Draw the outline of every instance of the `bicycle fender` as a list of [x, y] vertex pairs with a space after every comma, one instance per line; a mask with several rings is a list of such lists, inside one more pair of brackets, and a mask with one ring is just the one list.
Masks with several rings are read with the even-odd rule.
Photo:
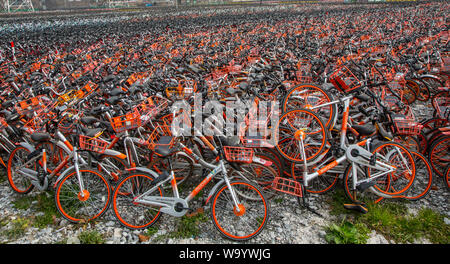
[[[57, 186], [57, 185], [60, 181], [61, 180], [71, 171], [74, 170], [75, 166], [73, 165], [71, 166], [62, 172], [61, 174], [56, 180], [53, 186], [55, 189]], [[84, 166], [80, 166], [81, 169]]]
[[34, 146], [26, 142], [20, 142], [19, 144], [20, 146], [25, 148], [31, 152], [35, 151], [36, 150]]
[[124, 159], [126, 159], [126, 155], [118, 151], [117, 151], [110, 149], [106, 149], [103, 154], [106, 155], [114, 156], [123, 160]]
[[215, 193], [217, 189], [225, 183], [225, 181], [226, 180], [222, 179], [214, 185], [208, 194], [207, 198], [205, 202], [205, 205], [207, 205], [212, 197]]
[[[208, 194], [207, 198], [205, 202], [205, 205], [207, 205], [214, 194], [216, 193], [217, 189], [225, 184], [225, 180], [223, 179], [222, 179], [219, 181], [213, 186]], [[239, 177], [230, 177], [229, 180], [231, 183], [234, 178], [241, 178]], [[242, 181], [242, 178], [241, 179]]]
[[438, 77], [434, 75], [428, 74], [423, 74], [425, 75], [421, 75], [418, 77], [419, 79], [424, 77], [431, 78], [438, 80], [440, 83], [441, 81], [442, 80]]
[[152, 170], [144, 167], [136, 167], [134, 168], [133, 168], [129, 171], [136, 171], [149, 174], [154, 177], [154, 179], [158, 178], [159, 176], [159, 174]]
[[185, 153], [183, 152], [178, 152], [174, 155], [179, 156], [183, 156], [187, 158], [192, 161], [192, 162], [194, 165], [195, 167], [196, 161], [194, 159]]

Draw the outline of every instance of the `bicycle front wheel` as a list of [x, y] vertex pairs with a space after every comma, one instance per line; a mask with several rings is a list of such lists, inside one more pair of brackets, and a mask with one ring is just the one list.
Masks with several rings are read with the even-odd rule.
[[225, 185], [218, 189], [212, 201], [211, 212], [211, 216], [214, 224], [221, 234], [230, 239], [240, 241], [248, 240], [256, 236], [261, 232], [268, 221], [269, 217], [269, 206], [261, 190], [251, 183], [243, 181], [230, 182], [238, 201], [238, 206], [235, 205], [230, 190], [227, 185]]
[[80, 169], [80, 178], [83, 182], [84, 190], [80, 191], [79, 181], [75, 169], [73, 169], [57, 184], [55, 197], [57, 209], [66, 219], [72, 222], [89, 221], [98, 218], [106, 212], [110, 202], [111, 191], [109, 183], [101, 173], [95, 170], [89, 169]]
[[[154, 177], [145, 173], [136, 173], [126, 177], [121, 181], [119, 183], [113, 194], [113, 207], [115, 215], [121, 224], [131, 229], [139, 229], [146, 228], [154, 224], [159, 218], [161, 214], [161, 207], [142, 204], [135, 201], [135, 198], [138, 197], [154, 187], [153, 181]], [[158, 187], [154, 192], [146, 194], [150, 196], [157, 196], [164, 197], [164, 190], [162, 187]]]
[[373, 148], [372, 154], [376, 155], [377, 159], [377, 163], [389, 165], [393, 167], [394, 171], [387, 173], [381, 170], [374, 168], [367, 167], [367, 174], [369, 178], [376, 178], [376, 185], [373, 187], [378, 191], [385, 194], [393, 196], [399, 196], [408, 190], [413, 184], [415, 176], [415, 161], [409, 150], [401, 144], [394, 142], [384, 142]]

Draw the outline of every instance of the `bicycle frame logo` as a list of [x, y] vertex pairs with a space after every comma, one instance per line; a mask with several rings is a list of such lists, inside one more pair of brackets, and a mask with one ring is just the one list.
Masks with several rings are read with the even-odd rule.
[[216, 100], [211, 100], [204, 102], [201, 94], [197, 93], [194, 96], [194, 102], [193, 107], [185, 100], [178, 101], [173, 104], [171, 108], [173, 115], [173, 119], [171, 127], [171, 131], [174, 136], [224, 136], [228, 138], [239, 138], [245, 145], [262, 144], [269, 148], [277, 145], [278, 137], [276, 129], [278, 123], [280, 112], [279, 101], [247, 100], [229, 100], [224, 103]]

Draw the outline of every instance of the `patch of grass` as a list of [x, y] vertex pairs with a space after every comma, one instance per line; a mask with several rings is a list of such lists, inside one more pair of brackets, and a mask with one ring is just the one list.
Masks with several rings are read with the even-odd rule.
[[338, 188], [338, 189], [333, 190], [331, 197], [328, 201], [331, 211], [330, 209], [330, 214], [332, 215], [351, 214], [355, 212], [353, 212], [348, 210], [343, 207], [344, 204], [349, 203], [349, 200], [345, 192], [342, 188]]
[[58, 217], [59, 216], [53, 197], [53, 193], [49, 193], [45, 192], [37, 196], [37, 210], [43, 213], [44, 213], [44, 215], [36, 216], [33, 225], [38, 228], [44, 228], [54, 223], [54, 218]]
[[[330, 215], [345, 215], [347, 221], [354, 225], [362, 225], [383, 235], [386, 239], [391, 240], [397, 243], [413, 243], [421, 239], [427, 239], [433, 243], [442, 244], [448, 244], [450, 241], [450, 226], [445, 224], [443, 215], [430, 209], [422, 209], [418, 211], [417, 215], [410, 214], [407, 207], [408, 201], [385, 201], [377, 204], [367, 203], [368, 214], [362, 214], [347, 210], [342, 205], [350, 202], [346, 195], [342, 189], [335, 189], [330, 200]], [[338, 232], [335, 227], [333, 232]], [[345, 227], [340, 228], [345, 230]]]
[[16, 209], [25, 210], [29, 209], [31, 207], [32, 203], [36, 198], [31, 196], [25, 195], [27, 196], [22, 196], [18, 198], [14, 201], [13, 200], [13, 204]]
[[16, 239], [24, 235], [26, 230], [30, 225], [30, 220], [29, 220], [25, 218], [19, 218], [21, 217], [18, 218], [11, 221], [12, 225], [13, 226], [9, 229], [4, 231], [3, 234], [4, 235], [9, 239]]
[[283, 202], [285, 200], [281, 197], [277, 198], [276, 199], [275, 197], [274, 202], [279, 204]]
[[368, 238], [369, 230], [365, 225], [360, 223], [354, 224], [348, 221], [342, 221], [340, 225], [332, 224], [327, 228], [327, 233], [325, 238], [328, 243], [341, 244], [366, 244]]
[[95, 231], [85, 231], [81, 232], [78, 236], [78, 240], [79, 239], [81, 244], [104, 244], [105, 242], [105, 241], [102, 234], [101, 234], [97, 231], [93, 230]]
[[184, 238], [197, 237], [200, 233], [201, 229], [200, 231], [199, 223], [208, 221], [208, 217], [203, 213], [199, 213], [194, 216], [188, 217], [189, 216], [184, 216], [180, 218], [178, 225], [176, 230], [169, 233], [168, 236], [170, 238]]
[[149, 237], [150, 237], [157, 233], [158, 232], [158, 228], [153, 226], [151, 227], [150, 227], [146, 230], [145, 235]]
[[385, 236], [386, 238], [391, 239], [398, 243], [414, 243], [416, 239], [424, 238], [428, 238], [432, 243], [447, 244], [450, 242], [450, 226], [445, 224], [444, 220], [444, 216], [429, 209], [421, 209], [415, 216], [408, 213], [407, 209], [404, 205], [396, 203], [386, 203], [382, 205], [378, 204], [368, 204], [369, 214], [358, 216], [358, 221], [364, 223], [370, 228]]
[[65, 244], [63, 245], [67, 244], [67, 240], [69, 240], [67, 238], [63, 238], [62, 240], [54, 242], [54, 244]]

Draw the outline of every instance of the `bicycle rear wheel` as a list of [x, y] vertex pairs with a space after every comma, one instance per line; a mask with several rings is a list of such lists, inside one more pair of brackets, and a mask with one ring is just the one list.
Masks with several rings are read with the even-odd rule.
[[383, 176], [378, 177], [374, 188], [378, 191], [384, 194], [394, 196], [398, 196], [404, 193], [412, 186], [415, 176], [415, 161], [409, 150], [401, 144], [394, 142], [385, 142], [373, 147], [372, 154], [376, 155], [376, 161], [388, 165], [393, 166], [395, 170], [387, 174], [380, 170], [373, 168], [367, 167], [367, 174], [368, 178], [375, 177], [379, 174], [383, 174]]
[[279, 120], [276, 133], [278, 134], [278, 141], [276, 148], [281, 155], [292, 162], [296, 162], [298, 163], [303, 161], [299, 144], [300, 140], [299, 136], [302, 134], [306, 160], [309, 161], [317, 157], [325, 148], [327, 140], [327, 134], [325, 126], [319, 117], [311, 111], [304, 109], [294, 109], [282, 115]]
[[8, 181], [12, 189], [16, 192], [22, 194], [26, 194], [32, 191], [34, 187], [29, 178], [25, 176], [21, 175], [20, 170], [26, 168], [24, 169], [36, 170], [36, 165], [34, 162], [30, 164], [25, 167], [24, 166], [29, 159], [28, 156], [31, 152], [27, 148], [19, 146], [12, 151], [8, 159], [7, 166], [7, 175]]
[[434, 171], [440, 176], [444, 176], [446, 168], [450, 163], [450, 151], [449, 153], [450, 145], [450, 136], [440, 136], [435, 139], [431, 145], [428, 154], [429, 160]]
[[248, 240], [258, 235], [263, 229], [267, 223], [269, 218], [269, 206], [261, 190], [253, 184], [245, 181], [237, 181], [229, 183], [233, 189], [239, 203], [237, 208], [234, 203], [229, 189], [227, 185], [223, 185], [215, 194], [212, 200], [211, 212], [211, 216], [214, 224], [221, 234], [230, 239], [240, 241]]
[[[321, 105], [330, 102], [334, 100], [330, 93], [321, 88], [316, 85], [310, 84], [301, 84], [301, 85], [291, 88], [283, 99], [282, 108], [283, 113], [287, 112], [294, 109], [301, 108], [309, 108]], [[318, 115], [324, 118], [324, 125], [330, 130], [335, 120], [337, 112], [337, 106], [333, 104], [316, 108], [312, 111]]]
[[413, 156], [415, 160], [416, 172], [414, 183], [411, 187], [407, 192], [404, 198], [415, 201], [424, 198], [430, 191], [433, 179], [433, 172], [430, 164], [427, 158], [417, 152], [412, 151]]

